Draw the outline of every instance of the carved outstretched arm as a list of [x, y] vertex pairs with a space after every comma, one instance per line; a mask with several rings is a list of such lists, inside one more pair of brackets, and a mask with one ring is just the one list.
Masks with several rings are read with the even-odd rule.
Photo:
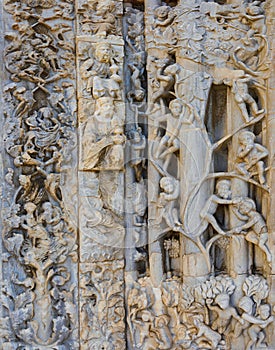
[[233, 200], [231, 199], [224, 199], [219, 197], [215, 195], [214, 197], [213, 195], [213, 202], [217, 203], [218, 204], [228, 205], [233, 204]]
[[243, 225], [237, 227], [231, 230], [233, 232], [234, 230], [237, 234], [238, 233], [242, 231], [244, 231], [254, 226], [257, 221], [257, 219], [256, 218], [252, 218], [252, 219], [248, 221], [248, 222]]
[[226, 232], [223, 231], [218, 224], [215, 218], [212, 214], [206, 214], [203, 218], [213, 227], [215, 231], [222, 235], [226, 235]]
[[242, 316], [242, 318], [250, 323], [254, 324], [255, 325], [265, 325], [267, 321], [266, 320], [262, 320], [252, 316], [246, 313], [243, 313]]

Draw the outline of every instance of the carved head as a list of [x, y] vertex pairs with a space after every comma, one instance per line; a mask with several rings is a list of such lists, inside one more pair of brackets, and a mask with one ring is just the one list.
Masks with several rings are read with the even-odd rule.
[[245, 146], [248, 145], [253, 145], [255, 140], [255, 136], [253, 132], [248, 131], [244, 131], [240, 133], [238, 137], [239, 141], [240, 144]]
[[175, 188], [175, 179], [174, 179], [171, 177], [163, 177], [162, 179], [161, 177], [160, 183], [160, 187], [167, 193], [173, 193], [173, 192]]
[[145, 97], [145, 93], [144, 90], [140, 89], [136, 90], [135, 89], [134, 96], [134, 97], [137, 102], [141, 102], [143, 101]]
[[31, 202], [27, 202], [24, 206], [24, 208], [28, 214], [30, 214], [34, 213], [35, 209], [36, 211], [36, 206], [35, 204]]
[[157, 18], [162, 20], [166, 19], [170, 10], [170, 7], [164, 5], [159, 7], [155, 10], [155, 14]]
[[143, 310], [141, 316], [142, 320], [145, 322], [153, 321], [152, 320], [152, 316], [150, 312], [146, 310]]
[[262, 320], [267, 320], [269, 317], [271, 313], [271, 309], [269, 304], [263, 304], [258, 307], [258, 312]]
[[231, 188], [231, 184], [230, 180], [222, 179], [217, 182], [216, 187], [217, 194], [222, 198], [226, 199], [230, 199], [232, 195]]
[[49, 202], [45, 202], [44, 204], [43, 202], [42, 208], [44, 211], [45, 212], [52, 212], [53, 208], [52, 204]]
[[166, 315], [163, 315], [156, 317], [155, 322], [155, 326], [159, 328], [161, 328], [168, 325], [169, 321], [169, 317]]
[[248, 6], [246, 10], [247, 14], [252, 15], [250, 16], [255, 16], [261, 14], [263, 14], [264, 13], [263, 8], [262, 10], [259, 6], [255, 6], [252, 5]]
[[242, 215], [246, 215], [250, 213], [252, 211], [256, 211], [256, 207], [255, 203], [252, 199], [248, 198], [245, 198], [239, 205], [239, 211]]
[[136, 129], [134, 130], [130, 130], [129, 135], [128, 133], [130, 140], [134, 143], [139, 143], [141, 140], [141, 134], [142, 136], [141, 130]]
[[114, 115], [115, 107], [113, 101], [113, 99], [109, 97], [103, 97], [96, 100], [96, 112], [102, 116], [106, 118], [110, 118]]
[[169, 109], [170, 109], [173, 115], [173, 116], [178, 117], [179, 117], [182, 111], [183, 107], [181, 102], [179, 101], [181, 100], [176, 99], [174, 100], [172, 100], [169, 105]]
[[51, 117], [52, 117], [52, 110], [48, 107], [43, 107], [41, 108], [40, 108], [39, 112], [43, 117], [47, 119]]
[[96, 46], [95, 53], [95, 57], [99, 62], [104, 63], [109, 63], [111, 59], [111, 55], [112, 49], [111, 44], [107, 43], [97, 43]]

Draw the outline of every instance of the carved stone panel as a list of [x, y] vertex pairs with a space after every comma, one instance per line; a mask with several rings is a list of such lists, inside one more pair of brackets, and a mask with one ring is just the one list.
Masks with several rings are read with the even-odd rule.
[[0, 309], [0, 350], [156, 350], [204, 349], [219, 350], [255, 350], [275, 348], [275, 278], [275, 173], [274, 162], [275, 146], [274, 27], [275, 10], [272, 0], [229, 0], [225, 1], [187, 0], [22, 0], [5, 0], [0, 4], [1, 30], [0, 44], [2, 61], [0, 125], [2, 129], [0, 176], [1, 180]]

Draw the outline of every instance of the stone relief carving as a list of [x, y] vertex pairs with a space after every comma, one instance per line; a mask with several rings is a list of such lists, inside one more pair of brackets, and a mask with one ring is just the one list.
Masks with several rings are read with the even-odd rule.
[[5, 24], [3, 103], [2, 203], [2, 275], [0, 331], [0, 347], [4, 349], [144, 349], [186, 349], [239, 350], [268, 349], [274, 346], [274, 253], [274, 179], [273, 111], [272, 32], [272, 6], [270, 1], [205, 2], [149, 0], [145, 1], [95, 0], [73, 2], [69, 0], [20, 1], [6, 0], [4, 4]]
[[5, 9], [11, 16], [5, 37], [7, 42], [4, 52], [6, 73], [6, 84], [4, 88], [4, 144], [6, 155], [10, 156], [8, 163], [10, 167], [6, 177], [7, 194], [3, 204], [3, 283], [1, 325], [2, 349], [8, 349], [48, 347], [59, 349], [77, 345], [78, 316], [76, 304], [77, 296], [77, 251], [75, 223], [75, 207], [65, 203], [73, 198], [74, 190], [69, 194], [63, 185], [75, 182], [74, 174], [68, 174], [68, 170], [74, 163], [76, 144], [75, 127], [76, 123], [75, 78], [72, 60], [74, 56], [73, 35], [73, 7], [68, 3], [64, 12], [64, 3], [48, 2], [35, 3], [6, 1]]
[[79, 25], [79, 34], [88, 35], [93, 35], [99, 39], [101, 38], [105, 38], [109, 36], [117, 36], [121, 35], [122, 28], [121, 27], [121, 16], [123, 12], [123, 5], [122, 1], [105, 0], [101, 1], [95, 1], [81, 1], [78, 3]]
[[82, 329], [81, 333], [82, 349], [97, 349], [101, 348], [108, 349], [114, 349], [120, 347], [125, 348], [125, 340], [123, 335], [124, 327], [124, 320], [125, 314], [124, 303], [123, 286], [124, 282], [123, 277], [123, 270], [124, 264], [122, 260], [115, 260], [117, 261], [89, 264], [82, 264], [80, 284], [81, 290], [80, 294], [81, 298], [80, 308], [81, 307], [82, 322], [87, 326]]
[[123, 58], [122, 21], [123, 3], [119, 1], [91, 1], [78, 3], [78, 23], [77, 50], [78, 72], [78, 106], [79, 136], [80, 146], [78, 170], [79, 182], [79, 210], [80, 300], [80, 335], [81, 349], [126, 349], [125, 336], [124, 284], [123, 271], [123, 253], [125, 233], [124, 222], [124, 151], [126, 142], [124, 94], [123, 81]]

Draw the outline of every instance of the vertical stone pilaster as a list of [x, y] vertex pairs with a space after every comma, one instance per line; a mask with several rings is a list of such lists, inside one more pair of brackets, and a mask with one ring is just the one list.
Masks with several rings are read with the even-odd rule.
[[112, 346], [121, 349], [125, 349], [124, 300], [124, 283], [123, 279], [124, 255], [124, 150], [126, 139], [124, 132], [125, 116], [123, 77], [124, 43], [122, 36], [122, 20], [123, 6], [122, 1], [93, 1], [89, 2], [79, 1], [77, 5], [77, 53], [79, 142], [80, 141], [78, 170], [79, 184], [78, 190], [79, 195], [80, 263], [79, 269], [80, 287], [80, 349], [95, 349]]
[[2, 262], [1, 335], [1, 349], [7, 349], [52, 347], [78, 349], [78, 311], [77, 246], [77, 188], [76, 183], [77, 145], [75, 128], [76, 124], [76, 93], [74, 55], [74, 8], [72, 4], [64, 5], [53, 1], [34, 3], [30, 7], [27, 2], [15, 1], [5, 3], [1, 9], [1, 23], [3, 23], [1, 41], [4, 63], [1, 70], [2, 98], [2, 134], [1, 138], [2, 170]]

